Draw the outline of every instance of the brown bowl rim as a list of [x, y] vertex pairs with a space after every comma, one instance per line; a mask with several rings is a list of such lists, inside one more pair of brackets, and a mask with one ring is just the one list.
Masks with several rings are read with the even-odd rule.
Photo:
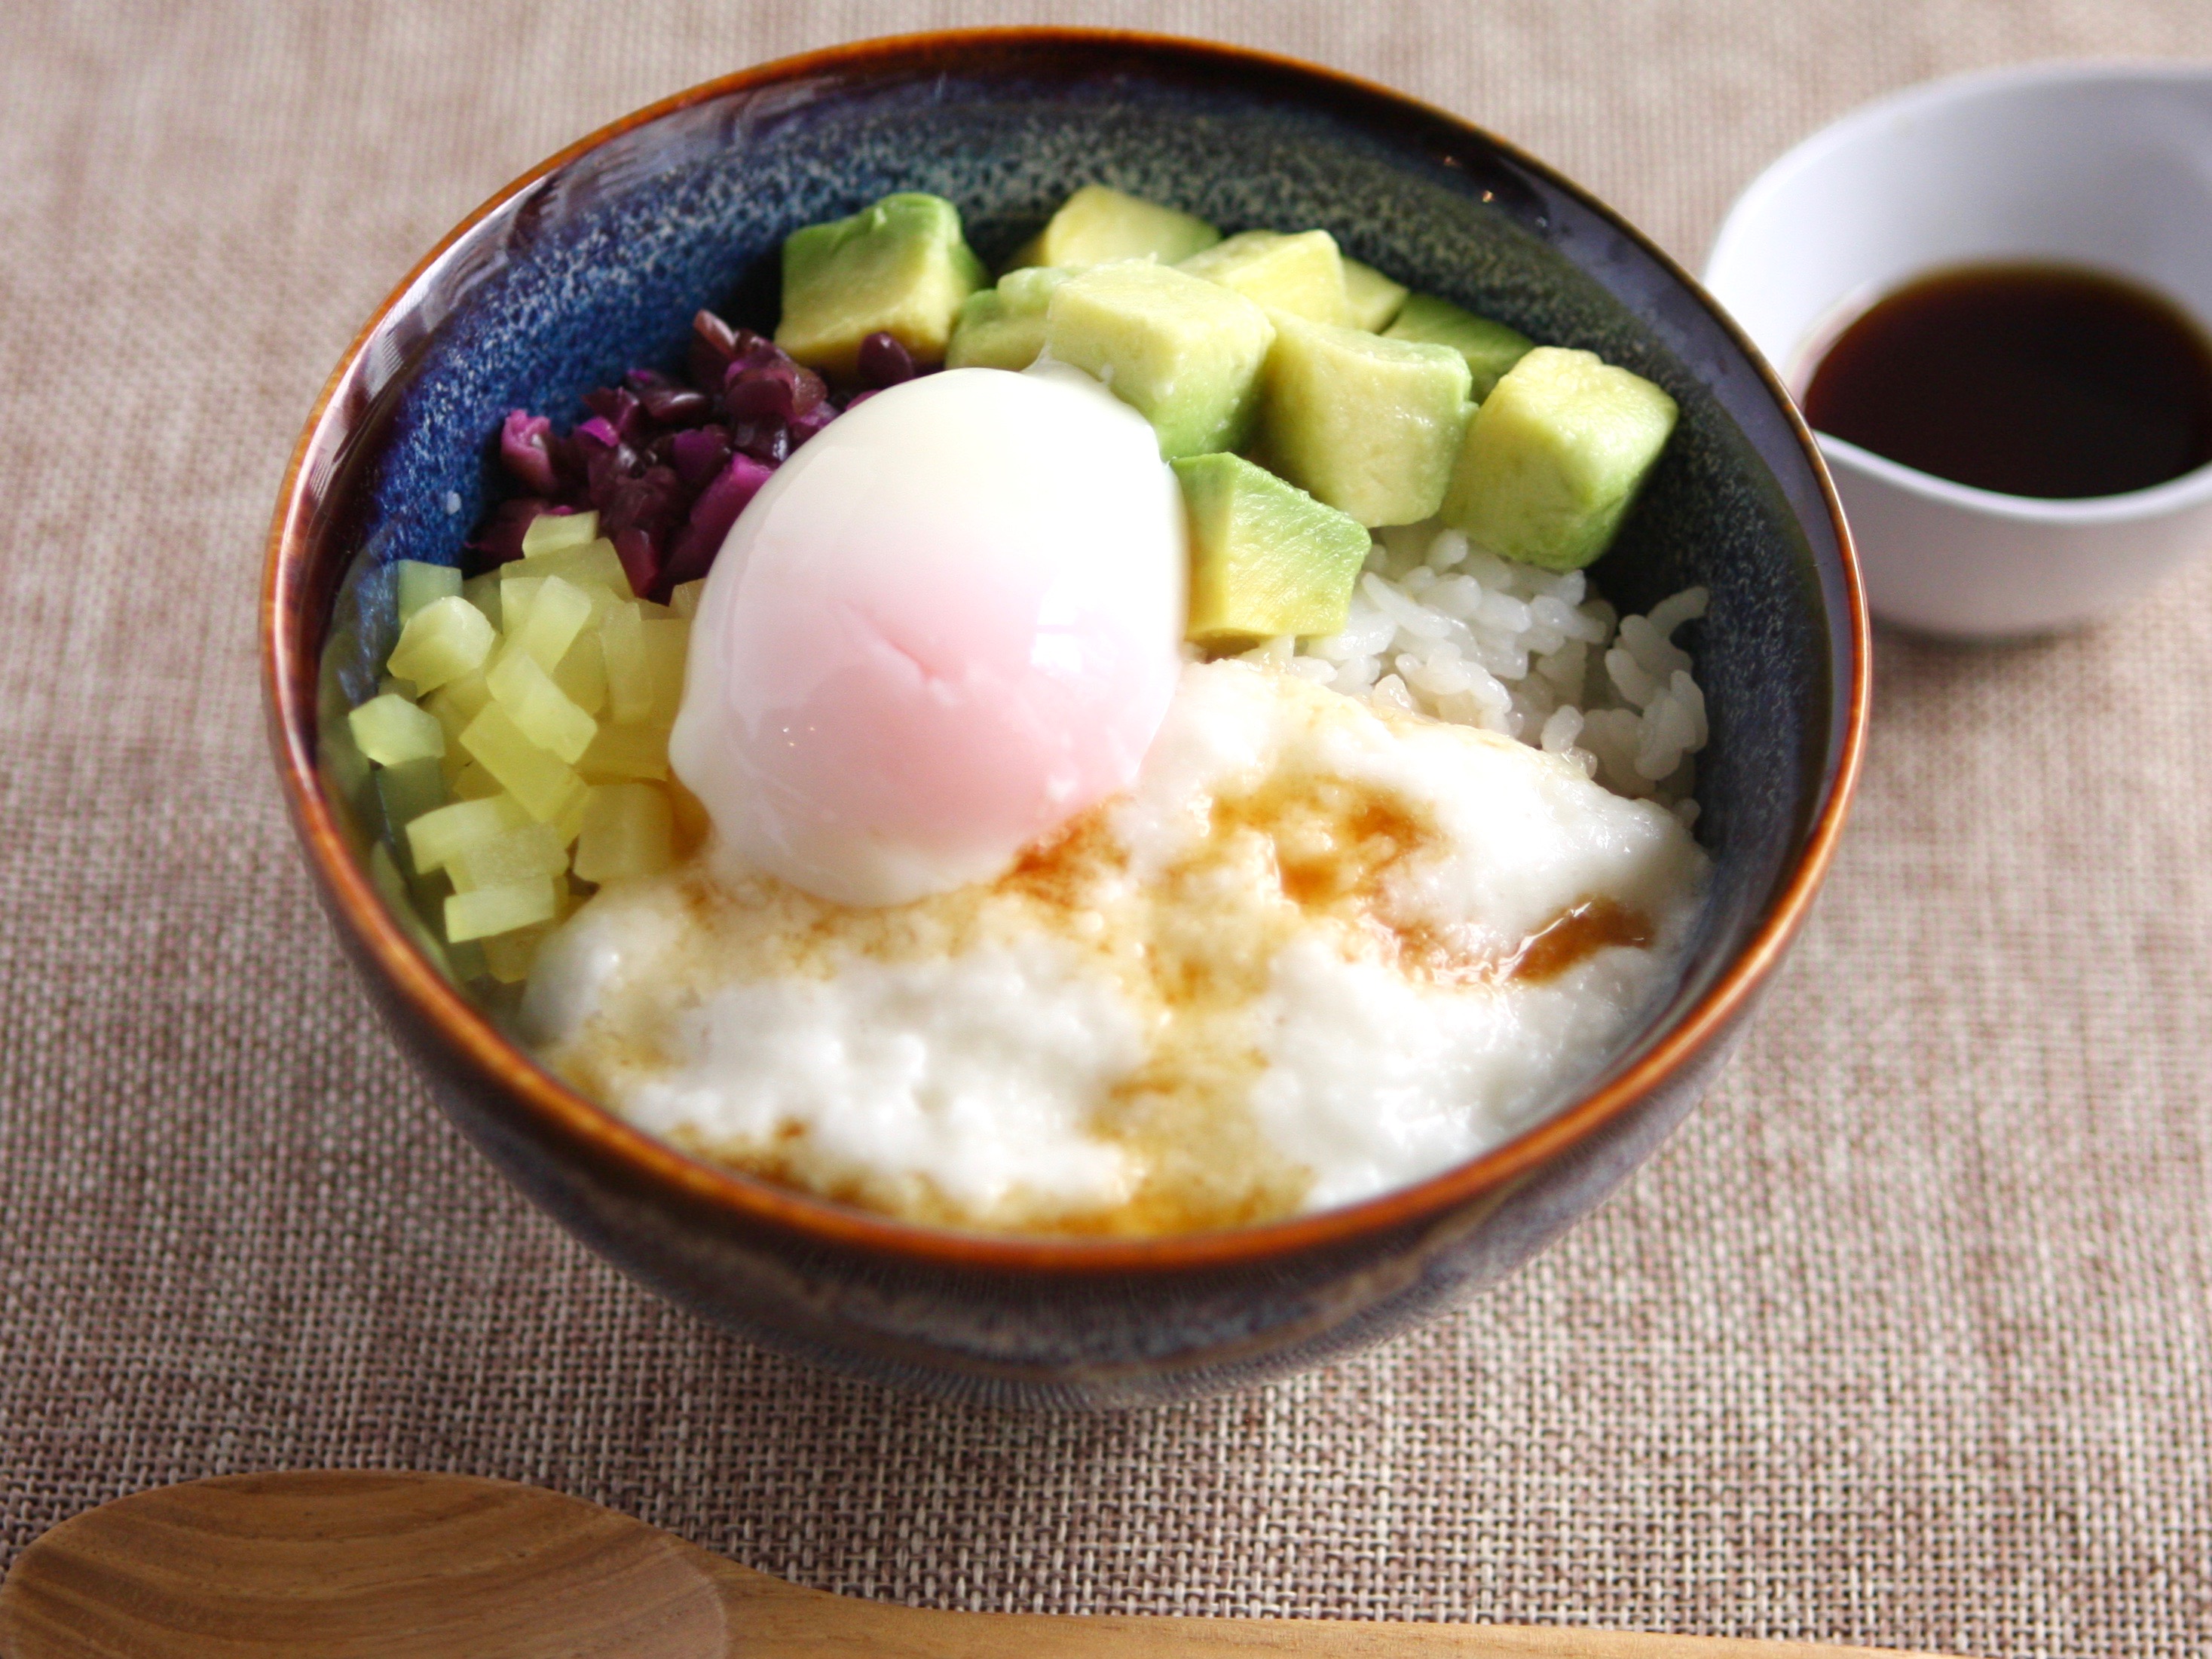
[[[1870, 707], [1871, 636], [1858, 562], [1834, 484], [1813, 435], [1783, 383], [1738, 325], [1676, 262], [1606, 205], [1550, 167], [1470, 122], [1378, 83], [1261, 49], [1172, 35], [1110, 29], [1019, 27], [920, 32], [859, 40], [757, 64], [683, 90], [611, 123], [544, 160], [498, 191], [449, 231], [377, 307], [354, 338], [317, 399], [286, 471], [268, 544], [260, 617], [264, 696], [283, 792], [314, 875], [391, 989], [482, 1074], [549, 1127], [641, 1176], [750, 1221], [808, 1235], [822, 1244], [922, 1258], [939, 1266], [1006, 1273], [1073, 1274], [1218, 1268], [1315, 1249], [1438, 1219], [1562, 1152], [1621, 1114], [1728, 1029], [1778, 963], [1802, 922], [1834, 854], [1861, 772]], [[514, 1044], [409, 942], [350, 850], [315, 777], [312, 666], [307, 674], [284, 630], [309, 554], [303, 475], [343, 386], [387, 316], [447, 252], [517, 194], [619, 136], [696, 105], [770, 84], [991, 48], [1133, 52], [1218, 70], [1255, 70], [1399, 109], [1486, 144], [1602, 217], [1707, 307], [1760, 374], [1812, 468], [1838, 539], [1851, 643], [1845, 727], [1826, 801], [1808, 827], [1793, 872], [1752, 936], [1699, 999], [1624, 1071], [1571, 1106], [1484, 1155], [1419, 1182], [1341, 1207], [1249, 1227], [1140, 1239], [1042, 1237], [961, 1231], [889, 1219], [696, 1158], [625, 1121], [554, 1077]]]

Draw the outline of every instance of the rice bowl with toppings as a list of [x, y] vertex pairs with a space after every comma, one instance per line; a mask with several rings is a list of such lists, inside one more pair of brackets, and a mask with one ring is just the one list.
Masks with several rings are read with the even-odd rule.
[[[702, 1158], [908, 1222], [1034, 1235], [1140, 1237], [1250, 1225], [1354, 1202], [1460, 1164], [1537, 1123], [1599, 1068], [1675, 985], [1710, 870], [1692, 833], [1706, 709], [1679, 630], [1705, 611], [1697, 587], [1624, 618], [1587, 581], [1674, 424], [1671, 398], [1587, 352], [1550, 348], [1365, 272], [1406, 323], [1354, 326], [1349, 275], [1327, 233], [1244, 232], [1167, 266], [1155, 252], [979, 283], [949, 203], [909, 194], [791, 238], [777, 343], [701, 314], [691, 380], [639, 369], [568, 437], [517, 410], [501, 431], [502, 461], [526, 488], [479, 535], [480, 574], [404, 567], [393, 577], [399, 630], [378, 696], [348, 716], [404, 853], [379, 868], [389, 894], [442, 914], [434, 946], [556, 1073], [622, 1116]], [[944, 328], [911, 338], [852, 322], [896, 323], [917, 282]], [[1168, 211], [1086, 189], [1047, 228], [1075, 212]], [[885, 240], [902, 248], [899, 294], [879, 295]]]

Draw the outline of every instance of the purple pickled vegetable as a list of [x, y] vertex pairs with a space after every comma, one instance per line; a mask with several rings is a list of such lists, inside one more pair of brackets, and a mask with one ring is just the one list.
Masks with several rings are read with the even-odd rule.
[[629, 530], [641, 531], [656, 546], [663, 544], [668, 533], [684, 522], [690, 513], [693, 495], [671, 467], [649, 466], [635, 476], [615, 479], [599, 501], [601, 533], [613, 538]]
[[601, 419], [605, 422], [621, 442], [635, 442], [641, 432], [641, 408], [639, 398], [626, 387], [601, 387], [586, 393], [582, 401]]
[[595, 416], [575, 426], [573, 435], [575, 440], [605, 450], [617, 450], [623, 446], [619, 434], [605, 417]]
[[642, 530], [635, 528], [623, 531], [611, 538], [634, 594], [649, 595], [659, 584], [662, 567], [661, 547]]
[[774, 467], [787, 459], [793, 447], [789, 426], [784, 422], [772, 417], [736, 422], [731, 428], [732, 441], [738, 451]]
[[726, 370], [722, 402], [733, 421], [768, 417], [786, 421], [811, 411], [827, 400], [827, 386], [819, 376], [777, 351], [773, 360], [755, 362], [741, 357]]
[[714, 313], [702, 309], [696, 313], [688, 356], [690, 378], [696, 386], [719, 388], [726, 368], [738, 354], [738, 331]]
[[726, 463], [733, 450], [727, 431], [719, 427], [705, 426], [678, 433], [668, 441], [670, 463], [684, 484], [695, 489], [703, 489]]
[[553, 441], [550, 420], [518, 409], [508, 413], [502, 425], [500, 440], [500, 453], [502, 463], [515, 480], [538, 496], [551, 497], [559, 489], [551, 447]]
[[906, 347], [890, 333], [879, 331], [865, 337], [859, 348], [857, 366], [859, 375], [870, 389], [878, 390], [905, 382], [916, 375], [916, 365]]
[[[684, 527], [670, 544], [667, 559], [659, 575], [667, 589], [705, 575], [739, 514], [772, 475], [773, 468], [744, 454], [733, 455], [726, 468], [700, 494]], [[650, 596], [665, 601], [666, 592], [656, 592]]]
[[797, 392], [794, 375], [775, 366], [747, 370], [734, 363], [722, 397], [725, 408], [733, 421], [760, 419], [787, 420], [796, 412]]
[[688, 386], [672, 384], [647, 387], [639, 392], [639, 401], [647, 416], [659, 425], [688, 427], [711, 416], [712, 402], [705, 394]]
[[[823, 380], [762, 335], [702, 310], [695, 316], [684, 376], [635, 368], [617, 386], [595, 388], [582, 399], [590, 413], [563, 438], [547, 419], [518, 409], [504, 419], [498, 441], [501, 465], [526, 493], [495, 509], [471, 544], [480, 568], [515, 559], [529, 521], [544, 513], [599, 512], [600, 534], [612, 542], [635, 593], [664, 600], [672, 587], [705, 575], [737, 515], [776, 467], [842, 412]], [[863, 374], [871, 384], [845, 404], [846, 408], [916, 373], [910, 355], [888, 334], [872, 337], [863, 350]]]
[[[794, 417], [786, 424], [791, 447], [794, 449], [829, 424], [840, 412], [826, 399], [813, 409]], [[856, 402], [863, 398], [874, 395], [872, 390], [856, 394], [852, 401]]]

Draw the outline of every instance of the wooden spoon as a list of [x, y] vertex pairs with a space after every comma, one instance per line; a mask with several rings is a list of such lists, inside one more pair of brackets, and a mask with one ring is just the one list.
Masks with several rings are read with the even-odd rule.
[[0, 1659], [821, 1659], [858, 1654], [904, 1659], [1207, 1659], [1273, 1655], [1375, 1659], [1869, 1659], [1871, 1650], [1528, 1627], [1189, 1619], [1083, 1618], [933, 1612], [813, 1592], [742, 1567], [635, 1519], [554, 1492], [491, 1480], [416, 1474], [325, 1472], [228, 1477], [154, 1489], [102, 1506], [54, 1528], [22, 1555], [0, 1589]]

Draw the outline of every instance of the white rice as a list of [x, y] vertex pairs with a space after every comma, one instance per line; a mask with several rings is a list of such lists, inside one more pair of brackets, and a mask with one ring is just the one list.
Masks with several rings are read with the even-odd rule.
[[1665, 804], [1688, 826], [1697, 818], [1694, 756], [1708, 740], [1705, 703], [1689, 654], [1671, 640], [1678, 627], [1706, 614], [1708, 590], [1694, 586], [1659, 602], [1647, 615], [1623, 617], [1589, 590], [1583, 572], [1553, 573], [1471, 547], [1463, 533], [1430, 522], [1377, 532], [1342, 632], [1322, 637], [1270, 639], [1249, 653], [1360, 700], [1499, 732], [1572, 759], [1614, 793]]

